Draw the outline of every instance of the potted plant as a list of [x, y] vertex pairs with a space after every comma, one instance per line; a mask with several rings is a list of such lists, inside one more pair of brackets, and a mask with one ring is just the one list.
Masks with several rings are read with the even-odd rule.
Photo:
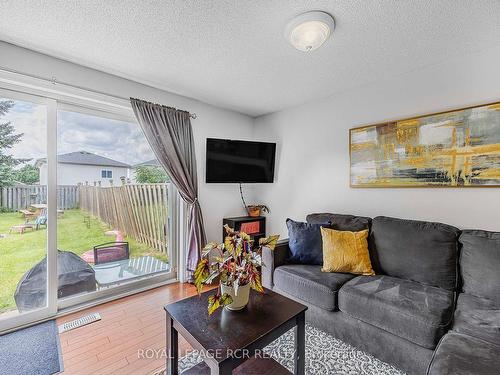
[[257, 204], [259, 205], [248, 205], [247, 207], [248, 215], [252, 217], [256, 217], [261, 216], [263, 212], [270, 213], [270, 210], [268, 206], [261, 204]]
[[248, 304], [250, 289], [260, 292], [264, 292], [261, 282], [261, 276], [259, 268], [262, 264], [262, 248], [267, 247], [274, 251], [279, 235], [273, 235], [266, 238], [260, 239], [258, 248], [252, 249], [253, 241], [246, 233], [235, 231], [225, 224], [227, 235], [223, 243], [212, 242], [206, 245], [202, 252], [202, 258], [198, 264], [194, 276], [194, 283], [200, 295], [204, 284], [210, 284], [218, 278], [220, 282], [215, 294], [208, 298], [208, 310], [209, 316], [220, 307], [224, 306], [230, 310], [240, 310]]

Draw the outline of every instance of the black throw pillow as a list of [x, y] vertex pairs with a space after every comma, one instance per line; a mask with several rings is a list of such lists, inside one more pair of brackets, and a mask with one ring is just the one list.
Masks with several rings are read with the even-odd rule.
[[291, 263], [315, 265], [322, 265], [323, 263], [322, 238], [320, 230], [321, 226], [328, 227], [328, 225], [314, 224], [299, 222], [289, 219], [287, 219], [286, 224], [287, 224], [289, 240], [289, 248], [292, 256], [287, 260]]

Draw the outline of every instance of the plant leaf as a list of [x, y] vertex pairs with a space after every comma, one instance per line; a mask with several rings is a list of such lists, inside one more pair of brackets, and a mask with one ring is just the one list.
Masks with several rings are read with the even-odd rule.
[[272, 235], [266, 238], [263, 238], [259, 240], [259, 245], [262, 247], [267, 247], [271, 249], [272, 250], [274, 250], [277, 244], [278, 240], [280, 236], [278, 235]]
[[264, 291], [261, 282], [260, 274], [256, 273], [254, 276], [253, 281], [251, 287], [258, 292], [263, 293]]
[[204, 280], [210, 275], [209, 264], [208, 259], [201, 259], [197, 266], [197, 267], [194, 274], [194, 283], [196, 287], [198, 294], [200, 294], [202, 290]]
[[233, 237], [228, 235], [228, 236], [225, 237], [224, 242], [224, 246], [227, 251], [232, 255], [233, 254], [236, 243], [236, 239]]
[[226, 234], [229, 236], [234, 236], [236, 233], [233, 228], [230, 228], [228, 224], [225, 224], [224, 227], [225, 231], [226, 229]]
[[239, 235], [243, 241], [250, 241], [251, 239], [251, 238], [247, 233], [243, 232], [241, 232], [240, 230]]
[[234, 255], [236, 259], [242, 252], [244, 243], [241, 239], [237, 239], [236, 241], [236, 245], [234, 249]]
[[220, 307], [220, 297], [217, 295], [213, 295], [208, 298], [208, 314], [211, 315]]
[[233, 301], [232, 297], [228, 294], [226, 293], [221, 296], [218, 291], [218, 293], [217, 294], [209, 296], [208, 301], [208, 306], [207, 310], [209, 315], [212, 315], [216, 310], [222, 306], [225, 306], [232, 303]]
[[232, 297], [228, 294], [226, 293], [221, 296], [221, 301], [222, 306], [225, 306], [231, 304], [233, 301]]
[[202, 250], [202, 258], [205, 258], [210, 252], [218, 247], [218, 244], [215, 242], [209, 242]]

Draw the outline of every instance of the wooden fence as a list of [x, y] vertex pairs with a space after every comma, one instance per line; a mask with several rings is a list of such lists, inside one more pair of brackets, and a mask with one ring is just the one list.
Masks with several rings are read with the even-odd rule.
[[[0, 188], [0, 207], [2, 207], [15, 211], [22, 209], [26, 209], [32, 204], [39, 204], [47, 203], [47, 187], [44, 185], [16, 185], [14, 186], [4, 187]], [[78, 186], [72, 185], [57, 185], [57, 193], [58, 209], [64, 210], [69, 209], [78, 208], [79, 202]]]
[[80, 208], [86, 211], [91, 215], [98, 218], [113, 228], [133, 237], [136, 241], [145, 244], [158, 251], [166, 253], [168, 241], [168, 211], [167, 207], [168, 197], [168, 184], [128, 184], [120, 186], [108, 187], [85, 185], [79, 185], [79, 194]]

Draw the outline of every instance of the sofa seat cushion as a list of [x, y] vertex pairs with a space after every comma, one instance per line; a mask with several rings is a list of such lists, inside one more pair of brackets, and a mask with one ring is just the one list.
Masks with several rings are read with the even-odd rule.
[[338, 291], [343, 284], [355, 277], [354, 275], [343, 273], [326, 273], [321, 271], [321, 266], [309, 265], [286, 265], [276, 268], [274, 274], [274, 286], [278, 291], [280, 290], [294, 297], [296, 297], [306, 302], [330, 311], [337, 309], [337, 295]]
[[428, 375], [470, 375], [474, 374], [483, 375], [498, 375], [500, 367], [500, 347], [477, 338], [462, 334], [451, 332], [444, 336], [434, 353], [433, 358], [429, 366]]
[[428, 286], [415, 282], [383, 275], [375, 276], [360, 276], [346, 283], [339, 291], [339, 309], [343, 312], [366, 323], [370, 324], [429, 349], [434, 349], [438, 342], [445, 332], [451, 320], [453, 312], [454, 293], [444, 289]]
[[500, 305], [494, 301], [484, 298], [474, 296], [467, 294], [460, 294], [457, 301], [457, 306], [454, 317], [453, 330], [457, 332], [466, 334], [483, 339], [490, 342], [500, 345]]

